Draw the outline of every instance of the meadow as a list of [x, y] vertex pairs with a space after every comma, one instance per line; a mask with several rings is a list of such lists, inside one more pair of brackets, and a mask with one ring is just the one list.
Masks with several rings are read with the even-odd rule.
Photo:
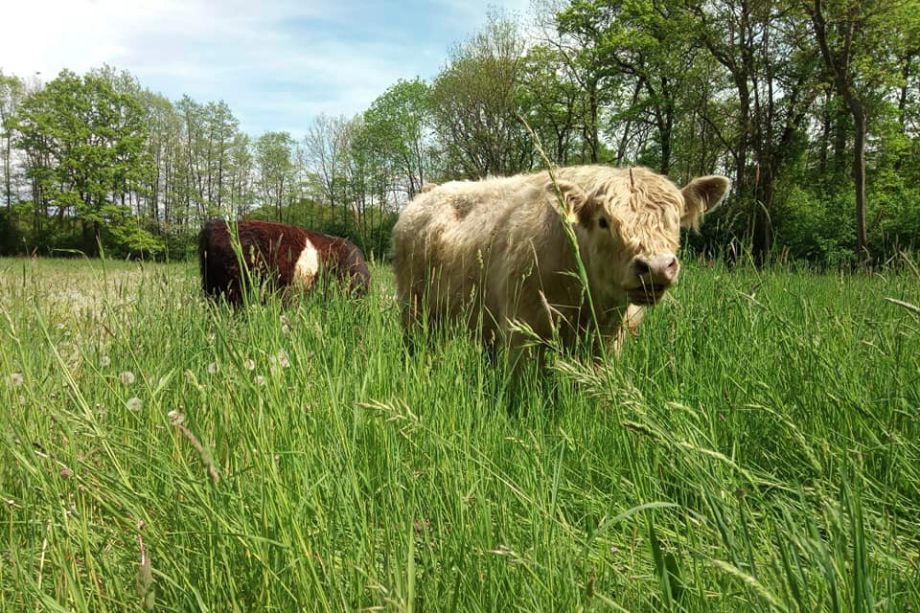
[[239, 313], [210, 307], [201, 296], [195, 264], [144, 264], [95, 260], [1, 259], [0, 269], [0, 611], [210, 610], [589, 611], [908, 611], [920, 608], [920, 310], [920, 275], [908, 260], [897, 273], [851, 274], [735, 269], [690, 262], [671, 296], [653, 311], [621, 355], [597, 366], [559, 355], [545, 381], [525, 379], [513, 408], [504, 390], [505, 368], [486, 359], [479, 347], [458, 332], [405, 351], [389, 266], [375, 264], [373, 293], [364, 300], [314, 295], [289, 306], [273, 299]]

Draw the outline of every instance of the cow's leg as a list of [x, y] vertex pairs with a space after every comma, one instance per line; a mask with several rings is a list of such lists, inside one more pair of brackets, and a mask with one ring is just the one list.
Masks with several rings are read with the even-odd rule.
[[606, 348], [615, 356], [619, 356], [625, 343], [629, 337], [637, 337], [639, 327], [644, 318], [645, 308], [635, 305], [629, 305], [622, 316], [613, 334], [609, 335], [605, 340]]
[[[412, 287], [405, 298], [400, 299], [400, 315], [402, 327], [403, 342], [409, 355], [414, 355], [418, 349], [418, 343], [422, 341], [425, 325], [424, 308], [424, 296]], [[431, 328], [433, 315], [428, 308], [428, 315], [429, 335]]]

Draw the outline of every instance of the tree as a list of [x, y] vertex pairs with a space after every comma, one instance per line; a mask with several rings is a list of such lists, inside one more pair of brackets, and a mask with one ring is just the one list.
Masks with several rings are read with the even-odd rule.
[[23, 82], [18, 77], [4, 75], [0, 69], [0, 167], [2, 167], [2, 184], [4, 200], [8, 209], [12, 207], [13, 201], [13, 155], [12, 151], [13, 135], [12, 123], [18, 106], [25, 94], [25, 88]]
[[[735, 193], [750, 206], [752, 248], [755, 261], [760, 264], [765, 263], [772, 249], [773, 237], [772, 215], [777, 177], [796, 152], [793, 141], [801, 132], [812, 104], [819, 92], [816, 86], [815, 51], [806, 41], [804, 15], [795, 4], [788, 5], [776, 0], [759, 3], [746, 0], [719, 0], [689, 5], [700, 26], [695, 29], [699, 40], [729, 75], [737, 100], [734, 135], [718, 133], [727, 145], [735, 166]], [[715, 118], [707, 117], [709, 125], [715, 125]]]
[[347, 127], [348, 121], [344, 116], [332, 117], [321, 114], [313, 122], [304, 140], [305, 156], [312, 173], [316, 176], [324, 199], [331, 208], [342, 207], [343, 227], [347, 227], [348, 218], [346, 196], [346, 167], [349, 144], [348, 140], [349, 134]]
[[568, 78], [563, 67], [564, 61], [561, 52], [549, 45], [538, 45], [529, 50], [524, 60], [522, 86], [519, 95], [520, 105], [525, 111], [528, 123], [538, 136], [548, 155], [555, 164], [568, 165], [573, 158], [578, 159], [578, 123], [582, 108], [581, 90], [575, 82]]
[[[918, 15], [915, 7], [883, 0], [813, 0], [807, 5], [816, 42], [834, 88], [849, 110], [853, 123], [854, 141], [852, 168], [855, 189], [856, 253], [861, 258], [868, 255], [866, 212], [866, 143], [873, 105], [871, 100], [877, 96], [877, 89], [892, 71], [891, 61], [899, 56], [890, 46], [899, 39], [887, 33], [899, 30], [917, 32]], [[917, 42], [907, 40], [907, 50], [915, 49]]]
[[90, 73], [82, 78], [66, 70], [42, 89], [26, 97], [13, 124], [17, 133], [16, 144], [25, 151], [31, 161], [28, 174], [34, 185], [34, 207], [46, 216], [51, 209], [61, 218], [71, 214], [80, 222], [83, 249], [90, 254], [97, 254], [103, 227], [128, 249], [141, 251], [155, 248], [155, 243], [144, 232], [131, 229], [130, 210], [126, 210], [126, 195], [139, 190], [153, 169], [152, 161], [145, 150], [147, 134], [143, 107], [135, 97], [117, 91], [108, 75]]
[[282, 221], [282, 210], [285, 203], [286, 189], [288, 187], [293, 167], [291, 156], [291, 150], [293, 140], [288, 132], [267, 132], [258, 138], [255, 145], [260, 189], [263, 201], [266, 205], [274, 207], [277, 221]]
[[490, 174], [506, 175], [529, 169], [532, 165], [533, 148], [528, 135], [518, 119], [521, 112], [518, 102], [519, 87], [522, 75], [524, 44], [516, 25], [509, 20], [492, 17], [485, 29], [452, 51], [449, 64], [436, 78], [431, 91], [432, 106], [438, 135], [453, 166], [469, 177], [483, 177]]
[[405, 192], [410, 199], [422, 188], [430, 163], [427, 155], [429, 146], [428, 137], [432, 121], [429, 98], [430, 92], [427, 84], [417, 78], [411, 81], [400, 80], [375, 100], [363, 115], [367, 146], [375, 151], [405, 185]]
[[229, 148], [230, 180], [230, 193], [231, 213], [235, 213], [236, 217], [241, 217], [253, 203], [255, 199], [252, 182], [253, 182], [254, 166], [255, 160], [253, 155], [251, 138], [245, 133], [237, 132], [234, 136]]
[[207, 104], [206, 111], [208, 126], [209, 155], [207, 163], [208, 171], [208, 200], [209, 206], [221, 212], [226, 190], [225, 182], [230, 146], [237, 132], [239, 123], [226, 103], [222, 101]]
[[589, 40], [594, 56], [592, 63], [601, 67], [596, 72], [604, 77], [607, 83], [629, 91], [627, 112], [634, 117], [637, 111], [647, 115], [657, 131], [657, 165], [663, 174], [669, 174], [672, 155], [672, 140], [679, 97], [686, 88], [684, 80], [695, 60], [696, 49], [691, 40], [689, 17], [682, 4], [671, 0], [609, 0], [605, 2], [585, 3], [575, 2], [557, 15], [562, 32], [576, 33], [580, 39]]

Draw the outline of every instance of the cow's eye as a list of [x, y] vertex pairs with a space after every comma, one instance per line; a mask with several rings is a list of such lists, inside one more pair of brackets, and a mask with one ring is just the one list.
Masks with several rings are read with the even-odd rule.
[[607, 229], [609, 226], [608, 222], [606, 218], [602, 216], [598, 219], [598, 223], [599, 227], [603, 229]]

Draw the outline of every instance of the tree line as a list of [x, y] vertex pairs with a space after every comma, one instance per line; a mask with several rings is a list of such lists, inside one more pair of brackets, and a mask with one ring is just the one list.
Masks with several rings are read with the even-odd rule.
[[749, 252], [759, 264], [778, 258], [799, 258], [829, 265], [887, 258], [920, 242], [920, 11], [908, 0], [535, 0], [528, 16], [492, 15], [483, 29], [450, 49], [443, 69], [430, 80], [399, 80], [357, 116], [316, 116], [297, 137], [285, 132], [247, 135], [226, 103], [170, 100], [143, 87], [132, 75], [105, 67], [80, 75], [66, 70], [44, 85], [0, 73], [0, 203], [0, 253], [71, 250], [151, 257], [187, 257], [202, 220], [214, 216], [272, 219], [346, 236], [377, 256], [386, 255], [390, 231], [400, 206], [427, 182], [525, 172], [553, 164], [642, 164], [683, 182], [694, 176], [721, 172], [734, 179], [730, 199], [689, 242], [692, 248], [728, 258]]

